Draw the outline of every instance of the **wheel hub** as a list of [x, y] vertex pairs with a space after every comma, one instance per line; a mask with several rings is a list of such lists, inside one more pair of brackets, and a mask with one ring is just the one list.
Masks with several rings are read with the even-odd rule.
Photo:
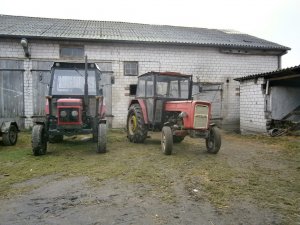
[[10, 132], [9, 134], [9, 138], [11, 142], [14, 142], [16, 140], [16, 136], [17, 136], [15, 132]]
[[132, 115], [129, 121], [129, 130], [130, 134], [132, 134], [136, 131], [137, 127], [137, 119], [135, 115]]

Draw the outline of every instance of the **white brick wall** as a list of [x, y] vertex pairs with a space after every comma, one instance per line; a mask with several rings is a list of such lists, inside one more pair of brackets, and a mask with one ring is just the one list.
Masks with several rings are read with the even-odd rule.
[[252, 80], [248, 80], [241, 82], [240, 89], [240, 129], [243, 134], [250, 133], [266, 133], [266, 128], [265, 109], [265, 95], [263, 89], [262, 91], [263, 78], [259, 78], [256, 83], [252, 78]]
[[[113, 127], [124, 127], [126, 122], [127, 108], [128, 103], [131, 97], [124, 95], [130, 91], [124, 89], [131, 84], [136, 84], [137, 77], [123, 76], [123, 61], [139, 61], [139, 75], [149, 71], [174, 71], [198, 76], [202, 82], [224, 82], [223, 89], [223, 105], [222, 114], [224, 124], [238, 123], [239, 119], [239, 100], [238, 91], [239, 83], [234, 81], [233, 78], [252, 74], [265, 72], [277, 69], [278, 56], [268, 56], [228, 54], [220, 53], [217, 48], [188, 46], [161, 45], [148, 44], [96, 43], [84, 43], [85, 51], [90, 60], [100, 61], [102, 60], [112, 62], [115, 79], [115, 83], [112, 90], [112, 98], [113, 104], [112, 108], [113, 120]], [[65, 44], [69, 42], [57, 42], [37, 41], [29, 40], [29, 47], [32, 60], [59, 60], [59, 44]], [[0, 42], [0, 58], [24, 58], [24, 52], [18, 40], [5, 40]], [[29, 91], [25, 95], [25, 110], [27, 117], [32, 111], [32, 95]], [[24, 78], [25, 83], [30, 81], [30, 60]], [[82, 43], [71, 43], [74, 44], [84, 44]], [[28, 82], [28, 88], [31, 87]], [[227, 84], [226, 80], [230, 81]]]
[[27, 59], [25, 60], [24, 61], [24, 70], [25, 68], [24, 77], [24, 110], [26, 118], [25, 121], [25, 127], [28, 128], [32, 125], [32, 121], [31, 117], [33, 114], [33, 97], [32, 80], [32, 76], [30, 72], [30, 71], [32, 68], [32, 64], [31, 60]]

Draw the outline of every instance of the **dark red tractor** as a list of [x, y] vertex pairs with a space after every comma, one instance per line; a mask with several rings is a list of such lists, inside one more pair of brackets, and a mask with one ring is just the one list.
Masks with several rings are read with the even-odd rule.
[[58, 142], [62, 141], [64, 135], [68, 136], [82, 134], [93, 134], [93, 142], [97, 142], [97, 152], [102, 153], [106, 152], [106, 129], [105, 110], [101, 80], [101, 71], [95, 63], [88, 63], [86, 58], [85, 63], [77, 63], [55, 62], [51, 69], [51, 79], [50, 79], [48, 96], [46, 96], [45, 116], [34, 116], [34, 125], [32, 131], [32, 148], [33, 154], [37, 156], [45, 154], [47, 150], [47, 142]]
[[193, 83], [192, 75], [187, 75], [171, 72], [149, 72], [138, 77], [138, 82], [136, 94], [136, 98], [131, 101], [128, 108], [127, 125], [127, 136], [130, 142], [141, 143], [146, 140], [148, 131], [162, 131], [161, 140], [161, 147], [164, 154], [168, 155], [172, 154], [173, 143], [177, 143], [182, 142], [187, 135], [194, 138], [204, 138], [206, 141], [207, 152], [217, 154], [221, 146], [221, 137], [220, 132], [215, 125], [210, 122], [211, 118], [211, 105], [209, 102], [194, 100], [192, 99], [193, 93], [193, 86], [198, 88], [198, 92], [201, 89]]

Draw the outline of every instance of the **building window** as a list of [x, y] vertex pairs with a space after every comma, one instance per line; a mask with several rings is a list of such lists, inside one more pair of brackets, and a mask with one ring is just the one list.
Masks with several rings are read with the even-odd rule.
[[129, 95], [131, 96], [135, 96], [137, 91], [137, 85], [135, 84], [130, 84], [129, 87]]
[[131, 62], [126, 61], [128, 62], [124, 62], [124, 75], [127, 76], [137, 76], [138, 74], [138, 62], [129, 61]]
[[60, 46], [60, 58], [75, 59], [79, 59], [84, 58], [84, 47], [82, 46]]

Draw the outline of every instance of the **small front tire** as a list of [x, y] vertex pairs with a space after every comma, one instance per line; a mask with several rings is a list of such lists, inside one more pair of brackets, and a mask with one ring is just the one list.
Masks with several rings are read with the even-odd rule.
[[211, 127], [209, 130], [209, 133], [207, 138], [206, 139], [206, 145], [208, 153], [217, 154], [220, 149], [221, 145], [221, 135], [219, 129], [215, 127]]
[[32, 131], [32, 150], [34, 155], [37, 156], [46, 154], [47, 148], [47, 140], [45, 134], [45, 129], [44, 125], [38, 124], [36, 125], [34, 125]]
[[16, 144], [18, 137], [18, 130], [16, 126], [15, 125], [11, 125], [8, 130], [8, 132], [3, 134], [2, 137], [3, 144], [6, 146], [11, 146]]
[[172, 154], [173, 144], [173, 137], [171, 128], [167, 126], [165, 126], [162, 128], [161, 141], [161, 146], [162, 152], [166, 155], [170, 155]]
[[97, 153], [106, 153], [107, 150], [106, 149], [107, 137], [106, 132], [107, 134], [106, 124], [104, 123], [100, 123], [98, 126], [98, 132], [97, 149]]

